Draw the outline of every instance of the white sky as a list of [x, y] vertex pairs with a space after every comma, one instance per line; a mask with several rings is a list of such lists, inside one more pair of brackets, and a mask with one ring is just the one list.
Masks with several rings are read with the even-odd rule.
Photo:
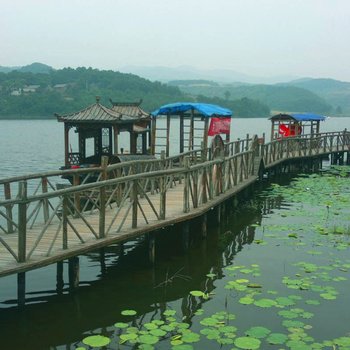
[[230, 69], [253, 76], [270, 76], [289, 75], [303, 77], [329, 77], [350, 82], [350, 0], [72, 0], [0, 0], [0, 66], [23, 66], [37, 61], [57, 68], [82, 66], [114, 70], [127, 65], [174, 67], [188, 65], [203, 69]]

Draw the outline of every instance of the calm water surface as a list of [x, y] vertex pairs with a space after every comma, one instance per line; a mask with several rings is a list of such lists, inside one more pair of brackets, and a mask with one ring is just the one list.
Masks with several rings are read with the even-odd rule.
[[[297, 258], [303, 259], [302, 252], [290, 246], [278, 246], [271, 255], [271, 247], [252, 244], [253, 240], [261, 238], [262, 232], [255, 232], [253, 224], [272, 225], [280, 220], [282, 211], [288, 209], [289, 203], [274, 203], [271, 210], [264, 210], [264, 200], [246, 202], [228, 216], [226, 221], [219, 226], [210, 228], [207, 239], [201, 240], [198, 223], [194, 222], [191, 230], [190, 249], [184, 249], [182, 237], [178, 227], [157, 232], [156, 263], [153, 267], [148, 261], [148, 240], [128, 241], [122, 249], [116, 245], [80, 257], [80, 288], [73, 292], [69, 290], [68, 263], [64, 263], [64, 285], [57, 282], [55, 265], [26, 273], [26, 305], [22, 309], [17, 306], [17, 275], [0, 278], [0, 350], [76, 349], [83, 337], [93, 333], [111, 335], [115, 332], [114, 323], [124, 321], [120, 314], [123, 309], [135, 309], [145, 322], [154, 318], [159, 319], [161, 311], [165, 308], [175, 309], [181, 317], [190, 322], [195, 330], [198, 326], [198, 319], [192, 312], [201, 307], [209, 313], [224, 310], [228, 297], [235, 298], [234, 292], [228, 293], [224, 287], [229, 278], [226, 266], [259, 264], [264, 272], [264, 283], [272, 289], [276, 287], [276, 280], [294, 271], [291, 262]], [[63, 163], [63, 125], [51, 120], [34, 121], [0, 121], [0, 160], [2, 164], [0, 178], [40, 171], [55, 170]], [[322, 305], [322, 313], [328, 317], [318, 319], [312, 336], [327, 339], [345, 335], [350, 331], [349, 294], [344, 291], [344, 295], [332, 304]], [[248, 133], [269, 133], [270, 122], [260, 119], [233, 119], [232, 124], [232, 139], [243, 138]], [[254, 325], [266, 325], [266, 316], [246, 311], [245, 306], [235, 303], [235, 310], [228, 310], [240, 316], [240, 327], [248, 328], [254, 319]], [[322, 131], [334, 131], [349, 128], [349, 120], [342, 118], [333, 118], [322, 124]], [[199, 304], [189, 297], [190, 290], [207, 290], [216, 293], [213, 298]], [[269, 326], [279, 330], [281, 320], [272, 314], [268, 320]], [[204, 340], [195, 349], [212, 349]], [[339, 259], [348, 259], [348, 252], [339, 252]], [[168, 349], [170, 345], [159, 343], [156, 349]], [[217, 276], [212, 280], [206, 276], [212, 272]], [[118, 345], [113, 341], [111, 348], [117, 349]], [[336, 318], [339, 322], [328, 322]], [[232, 345], [224, 348], [231, 349]]]

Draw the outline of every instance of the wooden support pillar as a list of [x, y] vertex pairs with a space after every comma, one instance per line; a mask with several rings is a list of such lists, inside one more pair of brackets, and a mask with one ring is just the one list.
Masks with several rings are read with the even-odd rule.
[[219, 224], [221, 223], [221, 206], [220, 204], [216, 206], [215, 211], [216, 219], [216, 223]]
[[180, 153], [183, 153], [184, 151], [184, 115], [182, 112], [180, 115], [180, 133], [179, 137]]
[[[99, 219], [99, 238], [104, 238], [105, 236], [105, 217], [106, 197], [106, 187], [104, 186], [100, 188], [100, 198]], [[103, 181], [107, 180], [108, 174], [107, 176], [108, 157], [106, 156], [102, 156], [101, 161], [101, 169], [102, 167], [101, 180]]]
[[[80, 192], [75, 192], [74, 195], [74, 201], [75, 211], [80, 212], [81, 210], [81, 203]], [[73, 186], [77, 186], [80, 185], [80, 178], [79, 174], [74, 174], [73, 177]], [[77, 216], [79, 215], [75, 214], [76, 217], [79, 217]]]
[[151, 154], [154, 155], [155, 153], [156, 136], [156, 117], [154, 117], [152, 118], [151, 131]]
[[56, 274], [56, 291], [58, 295], [62, 295], [63, 293], [64, 284], [63, 273], [64, 269], [63, 268], [63, 261], [59, 261], [58, 263], [57, 261]]
[[170, 114], [167, 114], [166, 123], [167, 123], [166, 130], [167, 128], [166, 133], [166, 157], [169, 157], [170, 151]]
[[189, 249], [190, 243], [189, 244], [190, 236], [190, 225], [188, 221], [184, 221], [182, 225], [182, 247], [184, 252], [185, 252]]
[[155, 241], [155, 234], [153, 233], [149, 233], [148, 236], [148, 252], [149, 260], [152, 265], [155, 263], [156, 248]]
[[99, 251], [99, 259], [101, 271], [101, 275], [104, 276], [106, 273], [107, 269], [105, 259], [105, 248], [100, 248]]
[[[42, 203], [43, 205], [43, 214], [45, 223], [47, 223], [49, 219], [49, 204], [48, 199], [43, 199]], [[47, 177], [42, 177], [41, 181], [42, 185], [42, 193], [47, 193], [48, 191], [48, 182]]]
[[[7, 233], [13, 233], [14, 231], [13, 224], [13, 220], [12, 205], [8, 205], [6, 206], [7, 224]], [[11, 186], [8, 182], [4, 184], [4, 191], [5, 199], [7, 200], [11, 199]]]
[[117, 125], [113, 125], [113, 152], [114, 154], [118, 154], [118, 140], [119, 130]]
[[64, 142], [65, 158], [65, 166], [69, 166], [69, 155], [68, 157], [69, 151], [69, 132], [70, 128], [65, 122], [64, 127]]
[[79, 274], [80, 276], [79, 269], [79, 257], [73, 257], [68, 260], [69, 268], [69, 287], [71, 291], [76, 290], [79, 286]]
[[203, 214], [201, 217], [201, 234], [203, 238], [207, 237], [207, 214]]
[[18, 191], [18, 198], [20, 199], [20, 203], [18, 205], [18, 262], [25, 262], [26, 258], [26, 243], [27, 221], [27, 181], [20, 181]]
[[191, 109], [190, 121], [189, 138], [188, 151], [193, 150], [194, 140], [194, 111], [195, 110]]
[[19, 308], [21, 308], [25, 306], [25, 302], [26, 286], [26, 273], [24, 272], [17, 274], [17, 303]]

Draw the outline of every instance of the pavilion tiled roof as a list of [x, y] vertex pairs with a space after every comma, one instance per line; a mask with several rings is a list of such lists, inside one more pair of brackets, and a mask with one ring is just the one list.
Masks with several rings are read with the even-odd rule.
[[[99, 103], [99, 98], [97, 98], [96, 103], [84, 109], [70, 114], [64, 115], [60, 115], [56, 114], [58, 121], [63, 122], [70, 122], [85, 123], [89, 122], [112, 123], [119, 124], [125, 122], [133, 122], [148, 119], [149, 115], [141, 110], [138, 106], [131, 105], [126, 103], [122, 105], [114, 106], [111, 108], [106, 107]], [[135, 108], [139, 111], [137, 113]]]
[[140, 107], [141, 102], [142, 104], [142, 99], [138, 102], [115, 102], [110, 99], [110, 101], [113, 105], [112, 110], [121, 114], [124, 115], [130, 116], [135, 118], [148, 119], [150, 118], [150, 115], [147, 113], [141, 108]]

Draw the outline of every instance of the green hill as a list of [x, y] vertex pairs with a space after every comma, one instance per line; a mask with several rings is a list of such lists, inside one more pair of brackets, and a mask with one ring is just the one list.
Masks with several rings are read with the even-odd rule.
[[101, 96], [101, 104], [109, 105], [109, 98], [115, 101], [138, 101], [143, 98], [142, 107], [149, 112], [163, 104], [185, 99], [184, 94], [176, 87], [172, 87], [156, 82], [152, 82], [134, 75], [110, 71], [102, 71], [90, 68], [67, 68], [59, 70], [50, 70], [45, 73], [39, 73], [35, 74], [30, 72], [14, 71], [7, 73], [0, 73], [0, 117], [23, 117], [40, 116], [49, 117], [56, 113], [62, 114], [76, 111], [93, 103], [96, 95]]
[[[234, 116], [245, 117], [267, 117], [270, 111], [267, 105], [250, 98], [229, 99], [225, 98], [205, 96], [192, 96], [181, 91], [178, 87], [150, 81], [135, 75], [111, 71], [102, 71], [90, 68], [67, 68], [59, 70], [55, 70], [48, 66], [34, 64], [27, 67], [31, 70], [40, 68], [40, 73], [26, 72], [22, 70], [14, 70], [8, 73], [0, 73], [0, 118], [14, 118], [53, 117], [54, 113], [65, 114], [79, 110], [93, 103], [96, 96], [101, 96], [101, 103], [107, 106], [110, 105], [109, 99], [116, 101], [136, 101], [143, 100], [142, 108], [150, 112], [164, 104], [181, 101], [193, 101], [213, 103], [229, 108], [234, 111]], [[199, 82], [193, 82], [201, 85], [219, 87], [217, 83], [203, 80]], [[180, 83], [189, 84], [181, 81]]]
[[267, 106], [272, 110], [289, 111], [310, 112], [327, 114], [332, 110], [332, 106], [321, 97], [310, 91], [299, 87], [284, 85], [242, 85], [238, 86], [234, 85], [224, 85], [214, 86], [216, 85], [207, 86], [194, 84], [188, 85], [182, 84], [178, 87], [184, 92], [195, 96], [198, 95], [203, 95], [211, 97], [217, 97], [224, 98], [228, 100], [236, 100], [246, 98], [259, 101]]
[[332, 105], [335, 111], [341, 112], [349, 114], [350, 112], [350, 83], [331, 79], [313, 79], [308, 78], [292, 81], [284, 85], [299, 87], [313, 92], [326, 100], [330, 104]]

